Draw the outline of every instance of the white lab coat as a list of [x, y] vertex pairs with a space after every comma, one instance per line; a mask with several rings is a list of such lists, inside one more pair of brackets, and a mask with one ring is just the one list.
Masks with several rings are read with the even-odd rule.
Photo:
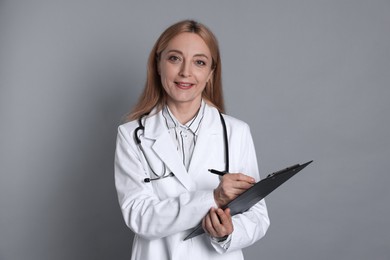
[[[143, 120], [145, 128], [144, 132], [140, 131], [142, 146], [153, 169], [160, 175], [164, 165], [176, 175], [147, 183], [143, 182], [146, 177], [154, 177], [144, 157], [135, 143], [134, 132], [138, 125], [137, 120], [119, 126], [115, 159], [115, 181], [119, 202], [125, 222], [135, 234], [132, 252], [132, 259], [148, 260], [181, 259], [190, 260], [211, 259], [236, 260], [244, 258], [241, 249], [252, 244], [265, 235], [269, 225], [269, 220], [265, 203], [261, 201], [246, 212], [233, 217], [234, 232], [232, 233], [230, 247], [226, 250], [206, 234], [184, 241], [183, 240], [195, 226], [199, 224], [211, 207], [216, 207], [212, 191], [219, 185], [219, 176], [210, 173], [207, 169], [225, 170], [223, 131], [218, 111], [214, 108], [206, 104], [205, 112], [201, 127], [188, 172], [181, 161], [173, 141], [169, 134], [161, 112], [152, 112], [150, 116]], [[230, 172], [239, 172], [252, 176], [258, 181], [259, 177], [258, 169], [254, 146], [248, 125], [243, 122], [228, 116], [224, 115], [227, 127], [229, 148]]]

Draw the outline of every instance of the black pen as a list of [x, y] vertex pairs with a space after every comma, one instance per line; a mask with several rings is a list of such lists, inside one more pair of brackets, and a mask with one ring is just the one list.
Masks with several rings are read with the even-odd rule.
[[222, 176], [226, 174], [228, 172], [223, 171], [223, 172], [213, 169], [209, 169], [208, 171], [212, 172], [210, 173], [216, 174], [220, 176]]

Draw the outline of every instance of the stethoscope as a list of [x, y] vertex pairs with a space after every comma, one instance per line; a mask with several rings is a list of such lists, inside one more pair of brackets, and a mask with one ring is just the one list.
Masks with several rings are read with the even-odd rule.
[[[138, 134], [139, 131], [144, 131], [145, 129], [144, 125], [142, 123], [142, 119], [148, 114], [141, 116], [138, 120], [138, 127], [135, 129], [134, 134], [135, 141], [146, 161], [148, 166], [152, 172], [154, 174], [155, 178], [145, 178], [143, 182], [147, 183], [169, 177], [173, 177], [175, 173], [171, 172], [167, 174], [167, 168], [165, 164], [163, 164], [162, 169], [162, 174], [161, 175], [157, 174], [153, 168], [152, 167], [146, 155], [142, 146], [140, 138]], [[225, 154], [225, 173], [229, 173], [229, 150], [227, 132], [226, 124], [224, 119], [221, 113], [219, 112], [221, 122], [223, 129], [224, 140]]]

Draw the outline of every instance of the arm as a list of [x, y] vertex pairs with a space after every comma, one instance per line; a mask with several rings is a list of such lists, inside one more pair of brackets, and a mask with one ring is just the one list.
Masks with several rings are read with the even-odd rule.
[[[252, 244], [265, 235], [269, 225], [269, 218], [264, 200], [262, 200], [245, 213], [233, 216], [232, 219], [233, 231], [228, 238], [228, 246], [224, 243], [217, 243], [214, 238], [211, 241], [214, 248], [221, 253], [228, 251], [232, 251], [246, 247]], [[240, 150], [236, 155], [238, 160], [238, 170], [254, 178], [258, 181], [259, 177], [257, 162], [255, 150], [249, 127], [246, 125], [238, 141], [242, 145], [233, 145]]]
[[119, 201], [124, 219], [128, 227], [135, 233], [143, 237], [150, 239], [154, 239], [163, 237], [189, 229], [197, 225], [206, 214], [210, 207], [215, 206], [213, 191], [199, 191], [189, 192], [185, 191], [176, 197], [160, 200], [154, 191], [152, 184], [143, 182], [143, 180], [146, 176], [145, 170], [142, 165], [139, 151], [129, 132], [123, 127], [119, 127], [117, 141], [115, 157], [115, 182]]

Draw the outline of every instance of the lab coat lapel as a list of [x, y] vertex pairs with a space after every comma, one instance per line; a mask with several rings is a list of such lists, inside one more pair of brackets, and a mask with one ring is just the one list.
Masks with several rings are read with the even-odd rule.
[[181, 160], [171, 137], [166, 127], [164, 119], [160, 112], [159, 112], [146, 119], [145, 124], [145, 138], [154, 139], [154, 143], [151, 148], [167, 167], [171, 171], [173, 172], [175, 176], [180, 182], [187, 190], [191, 190], [193, 186], [192, 181], [187, 172]]
[[204, 170], [204, 165], [208, 165], [210, 159], [210, 155], [216, 152], [218, 148], [215, 144], [216, 137], [222, 134], [222, 128], [220, 119], [218, 111], [214, 108], [210, 107], [206, 104], [205, 112], [202, 124], [199, 133], [197, 141], [191, 160], [189, 168], [189, 175], [194, 176], [200, 173], [200, 169], [203, 168]]

